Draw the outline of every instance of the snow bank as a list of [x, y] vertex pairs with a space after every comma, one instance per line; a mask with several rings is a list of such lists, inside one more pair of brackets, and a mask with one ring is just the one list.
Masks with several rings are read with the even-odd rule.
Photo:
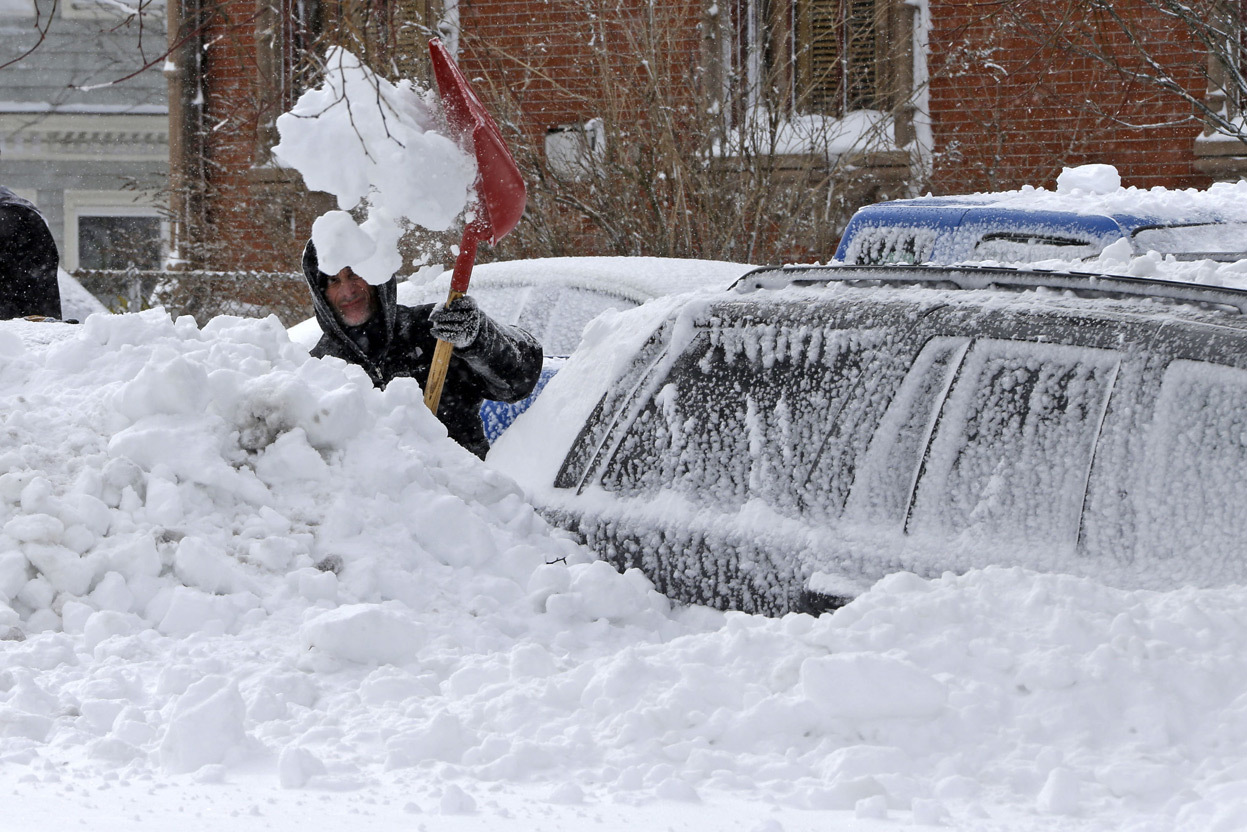
[[[875, 830], [920, 823], [986, 830], [1005, 816], [1011, 829], [1231, 829], [1247, 810], [1240, 751], [1247, 738], [1247, 590], [1124, 592], [1079, 579], [999, 568], [931, 581], [895, 574], [833, 616], [771, 619], [672, 607], [635, 571], [621, 576], [544, 524], [509, 483], [448, 440], [411, 383], [376, 391], [358, 369], [333, 360], [309, 360], [275, 322], [218, 318], [204, 328], [154, 312], [90, 318], [82, 327], [14, 321], [0, 327], [0, 758], [0, 778], [20, 808], [74, 784], [101, 800], [155, 801], [152, 784], [219, 784], [207, 799], [241, 810], [309, 789], [381, 818], [375, 828], [408, 828], [412, 813], [483, 814], [491, 828], [533, 828], [532, 803], [574, 825], [584, 806], [613, 805], [613, 818], [650, 805], [751, 822], [746, 828], [823, 828], [836, 817]], [[790, 826], [762, 826], [782, 808]]]

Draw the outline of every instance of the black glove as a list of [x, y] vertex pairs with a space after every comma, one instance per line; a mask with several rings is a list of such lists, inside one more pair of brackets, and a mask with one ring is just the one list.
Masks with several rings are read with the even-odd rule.
[[474, 342], [481, 327], [482, 314], [472, 297], [466, 295], [456, 298], [447, 306], [437, 305], [430, 313], [429, 318], [433, 333], [439, 339], [448, 342], [457, 349], [466, 348]]

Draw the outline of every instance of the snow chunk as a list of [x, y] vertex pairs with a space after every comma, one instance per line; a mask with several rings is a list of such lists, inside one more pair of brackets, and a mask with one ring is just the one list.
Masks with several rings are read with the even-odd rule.
[[232, 754], [247, 740], [244, 728], [245, 706], [236, 681], [214, 674], [193, 683], [178, 700], [159, 750], [160, 761], [171, 773], [190, 773], [210, 765], [217, 765], [230, 761]]
[[[405, 80], [394, 84], [372, 73], [356, 56], [335, 46], [327, 52], [323, 85], [305, 92], [291, 111], [279, 117], [276, 124], [282, 141], [272, 149], [276, 159], [300, 172], [308, 188], [336, 195], [340, 211], [318, 221], [313, 232], [323, 270], [330, 273], [348, 264], [371, 284], [385, 283], [403, 263], [396, 247], [403, 225], [415, 224], [436, 232], [448, 229], [467, 205], [477, 173], [474, 159], [449, 137], [439, 132], [436, 95]], [[345, 212], [365, 203], [369, 208], [369, 219], [358, 227]]]
[[391, 607], [377, 604], [355, 604], [343, 606], [315, 617], [302, 626], [301, 635], [305, 644], [323, 651], [335, 658], [362, 664], [396, 664], [412, 660], [425, 641], [423, 629], [407, 614]]
[[1121, 188], [1121, 178], [1115, 166], [1104, 164], [1089, 164], [1080, 166], [1064, 168], [1057, 179], [1057, 192], [1065, 194], [1080, 192], [1091, 194], [1110, 194]]
[[342, 211], [331, 211], [314, 220], [311, 237], [317, 248], [320, 271], [330, 275], [336, 274], [344, 268], [371, 258], [377, 250], [377, 242], [359, 227], [349, 213]]

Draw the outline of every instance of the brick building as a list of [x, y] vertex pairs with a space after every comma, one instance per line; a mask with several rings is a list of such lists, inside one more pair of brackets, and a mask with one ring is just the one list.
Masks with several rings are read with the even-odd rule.
[[[530, 210], [510, 254], [621, 253], [721, 256], [753, 261], [826, 256], [845, 214], [859, 203], [921, 191], [948, 193], [1051, 184], [1063, 166], [1091, 162], [1115, 163], [1127, 185], [1189, 187], [1247, 172], [1240, 141], [1206, 136], [1206, 119], [1191, 98], [1221, 108], [1214, 62], [1189, 27], [1140, 0], [1105, 5], [1074, 0], [983, 2], [962, 0], [658, 0], [654, 3], [589, 0], [276, 0], [271, 8], [246, 0], [169, 0], [170, 41], [176, 48], [171, 76], [171, 180], [175, 212], [175, 248], [193, 264], [221, 268], [290, 268], [315, 216], [331, 206], [270, 160], [274, 120], [316, 76], [314, 56], [331, 43], [346, 45], [386, 76], [424, 77], [425, 42], [434, 34], [448, 41], [507, 134], [530, 186]], [[1145, 78], [1148, 63], [1136, 53], [1139, 41], [1177, 88]], [[741, 204], [786, 188], [788, 194], [749, 214]], [[596, 182], [577, 173], [600, 163], [615, 165]], [[733, 190], [731, 199], [714, 202], [707, 190]], [[812, 221], [790, 228], [784, 222], [807, 213]], [[622, 192], [602, 202], [605, 183]]]

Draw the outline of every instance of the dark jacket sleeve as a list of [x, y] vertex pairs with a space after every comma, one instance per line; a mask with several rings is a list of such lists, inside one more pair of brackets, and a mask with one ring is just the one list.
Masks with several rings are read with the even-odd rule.
[[475, 340], [468, 347], [456, 350], [454, 354], [470, 366], [483, 384], [486, 398], [510, 403], [520, 401], [531, 393], [540, 377], [543, 361], [542, 348], [535, 338], [523, 329], [499, 323], [482, 313], [481, 327]]

